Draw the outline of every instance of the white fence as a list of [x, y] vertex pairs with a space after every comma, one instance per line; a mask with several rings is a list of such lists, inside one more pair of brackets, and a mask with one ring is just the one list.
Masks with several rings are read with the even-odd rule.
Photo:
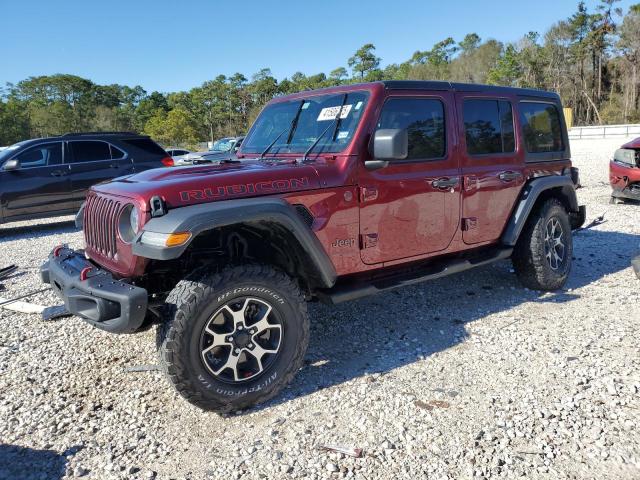
[[626, 125], [589, 126], [587, 126], [570, 128], [568, 134], [570, 139], [608, 138], [615, 137], [635, 137], [640, 136], [640, 124], [630, 124]]

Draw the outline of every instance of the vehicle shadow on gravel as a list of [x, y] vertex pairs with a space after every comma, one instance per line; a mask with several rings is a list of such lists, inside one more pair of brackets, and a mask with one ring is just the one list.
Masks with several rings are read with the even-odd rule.
[[41, 479], [52, 480], [64, 478], [67, 460], [66, 456], [74, 454], [80, 449], [77, 447], [73, 447], [61, 454], [55, 451], [49, 450], [39, 450], [13, 445], [0, 444], [0, 478], [7, 479]]
[[[570, 279], [565, 289], [551, 294], [524, 289], [513, 272], [509, 261], [363, 299], [334, 306], [315, 304], [309, 306], [311, 321], [310, 344], [304, 367], [291, 384], [282, 394], [258, 409], [286, 401], [369, 374], [388, 374], [395, 369], [418, 361], [462, 343], [469, 336], [464, 324], [485, 319], [488, 315], [501, 313], [501, 317], [489, 319], [497, 330], [522, 320], [517, 314], [510, 315], [508, 310], [527, 302], [564, 303], [573, 301], [581, 296], [579, 289], [610, 274], [629, 268], [631, 257], [636, 253], [640, 236], [622, 233], [596, 230], [585, 230], [576, 234], [574, 242], [574, 263]], [[420, 388], [435, 389], [443, 386], [420, 384]], [[629, 281], [637, 281], [630, 271]]]
[[64, 220], [64, 221], [48, 223], [24, 225], [18, 225], [14, 226], [11, 224], [0, 226], [0, 244], [5, 241], [26, 239], [30, 239], [48, 236], [54, 234], [56, 235], [76, 232], [78, 230], [75, 226], [74, 220]]

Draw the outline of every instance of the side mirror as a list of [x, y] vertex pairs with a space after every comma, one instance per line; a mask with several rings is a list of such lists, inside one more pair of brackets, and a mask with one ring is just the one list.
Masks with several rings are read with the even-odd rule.
[[370, 152], [374, 160], [366, 161], [365, 166], [369, 169], [376, 169], [386, 167], [390, 161], [407, 159], [408, 151], [408, 134], [406, 129], [380, 129], [375, 132]]
[[16, 170], [20, 169], [20, 162], [19, 160], [14, 158], [9, 160], [5, 162], [2, 168], [5, 171], [9, 171]]

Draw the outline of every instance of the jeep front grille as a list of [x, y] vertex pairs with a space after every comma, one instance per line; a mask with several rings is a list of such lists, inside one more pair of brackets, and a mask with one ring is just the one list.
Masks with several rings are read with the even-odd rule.
[[84, 211], [83, 224], [86, 247], [96, 252], [109, 258], [114, 258], [116, 253], [117, 247], [116, 239], [119, 217], [123, 204], [116, 200], [93, 194], [87, 195]]

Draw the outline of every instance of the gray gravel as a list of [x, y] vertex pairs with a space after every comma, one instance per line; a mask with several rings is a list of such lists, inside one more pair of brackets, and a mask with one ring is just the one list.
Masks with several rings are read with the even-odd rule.
[[[588, 209], [588, 221], [605, 212], [605, 223], [576, 235], [574, 271], [565, 290], [543, 294], [521, 288], [508, 262], [335, 307], [311, 305], [312, 333], [307, 362], [290, 387], [268, 405], [226, 417], [200, 411], [183, 401], [157, 371], [135, 367], [155, 364], [155, 331], [129, 336], [113, 336], [91, 328], [75, 317], [45, 324], [36, 316], [0, 311], [0, 478], [312, 478], [437, 478], [640, 478], [640, 371], [638, 290], [640, 286], [628, 263], [640, 246], [640, 205], [608, 205], [607, 159], [623, 139], [573, 141], [574, 162], [580, 168], [584, 187], [578, 194]], [[22, 272], [5, 283], [4, 297], [40, 288], [37, 269], [52, 248], [62, 242], [80, 248], [82, 240], [69, 218], [0, 226], [0, 266], [18, 262]], [[322, 449], [329, 444], [364, 450], [358, 459]], [[49, 293], [34, 297], [33, 303], [57, 304]]]

